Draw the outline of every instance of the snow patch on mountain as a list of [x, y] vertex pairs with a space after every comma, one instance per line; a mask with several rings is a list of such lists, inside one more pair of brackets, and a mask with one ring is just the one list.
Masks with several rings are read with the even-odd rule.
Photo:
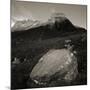
[[14, 22], [16, 23], [12, 23], [11, 25], [11, 29], [12, 31], [16, 31], [27, 30], [31, 28], [40, 26], [41, 24], [41, 22], [36, 20], [34, 21], [29, 19], [27, 20], [23, 20], [19, 21], [21, 20]]

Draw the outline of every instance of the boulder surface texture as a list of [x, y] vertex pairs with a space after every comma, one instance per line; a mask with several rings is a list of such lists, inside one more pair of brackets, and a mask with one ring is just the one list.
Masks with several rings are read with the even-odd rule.
[[30, 78], [37, 84], [47, 84], [47, 82], [49, 82], [52, 78], [57, 77], [56, 79], [60, 80], [71, 81], [75, 79], [78, 73], [77, 67], [78, 67], [77, 63], [77, 59], [74, 54], [67, 49], [52, 49], [54, 50], [49, 50], [46, 54], [42, 56], [38, 62], [34, 67], [32, 70], [31, 75], [30, 73]]

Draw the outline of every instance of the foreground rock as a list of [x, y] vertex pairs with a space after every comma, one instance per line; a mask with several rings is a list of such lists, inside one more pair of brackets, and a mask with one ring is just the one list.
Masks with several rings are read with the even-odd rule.
[[33, 69], [30, 75], [30, 78], [37, 84], [41, 85], [45, 85], [52, 80], [52, 82], [58, 80], [63, 80], [67, 82], [69, 81], [69, 82], [75, 79], [78, 73], [77, 66], [77, 60], [73, 53], [72, 54], [69, 50], [65, 49], [55, 49], [57, 50], [53, 49], [55, 50], [51, 50], [46, 53], [43, 57], [41, 57], [39, 61]]

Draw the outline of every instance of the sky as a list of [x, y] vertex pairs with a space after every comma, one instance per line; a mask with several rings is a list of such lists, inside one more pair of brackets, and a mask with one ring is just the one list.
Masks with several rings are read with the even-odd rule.
[[57, 3], [59, 4], [55, 3], [50, 3], [34, 2], [26, 1], [22, 1], [16, 0], [18, 1], [14, 0], [11, 0], [11, 23], [13, 24], [16, 20], [31, 19], [35, 20], [39, 20], [43, 22], [48, 20], [52, 13], [56, 12], [57, 14], [57, 12], [64, 13], [65, 15], [74, 25], [82, 27], [87, 28], [86, 24], [87, 20], [86, 21], [87, 17], [87, 6], [85, 5], [73, 5], [63, 4]]

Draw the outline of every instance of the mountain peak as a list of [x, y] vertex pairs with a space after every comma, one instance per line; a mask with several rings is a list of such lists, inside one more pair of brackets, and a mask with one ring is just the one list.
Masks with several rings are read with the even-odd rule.
[[51, 16], [52, 18], [59, 17], [65, 17], [65, 14], [63, 13], [56, 12], [58, 13], [52, 13]]
[[56, 12], [58, 13], [52, 13], [50, 19], [49, 17], [49, 21], [54, 22], [61, 22], [65, 20], [66, 20], [65, 14], [64, 13], [60, 13]]

